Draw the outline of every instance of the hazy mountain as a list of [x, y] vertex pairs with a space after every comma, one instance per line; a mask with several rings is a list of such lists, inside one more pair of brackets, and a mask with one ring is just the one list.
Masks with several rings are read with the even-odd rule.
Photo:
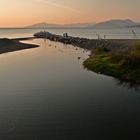
[[135, 25], [129, 27], [131, 28], [138, 27], [140, 27], [140, 24]]
[[48, 24], [44, 22], [35, 24], [27, 26], [23, 27], [25, 28], [41, 28], [41, 29], [45, 28], [49, 27], [47, 28], [54, 27], [59, 27], [59, 25], [53, 24]]
[[24, 27], [25, 28], [42, 28], [40, 29], [47, 28], [85, 28], [89, 26], [94, 25], [94, 23], [83, 23], [69, 24], [58, 25], [56, 24], [48, 24], [44, 22], [40, 23], [39, 23], [31, 25]]
[[139, 25], [134, 26], [136, 27], [140, 27], [140, 23]]
[[139, 27], [140, 25], [140, 24], [138, 25], [139, 24], [131, 20], [127, 19], [126, 20], [114, 19], [115, 20], [111, 20], [103, 22], [97, 23], [98, 24], [92, 23], [84, 23], [68, 24], [59, 25], [57, 24], [49, 24], [44, 22], [35, 24], [29, 26], [23, 27], [26, 28], [38, 28], [42, 29], [45, 28], [91, 28], [102, 29], [117, 28], [132, 27], [137, 27], [135, 26]]
[[126, 20], [121, 20], [117, 19], [115, 20], [111, 20], [99, 23], [96, 24], [92, 26], [89, 26], [89, 28], [99, 28], [97, 29], [102, 28], [100, 29], [104, 28], [102, 29], [109, 28], [120, 28], [134, 26], [137, 24], [133, 21], [128, 19]]
[[67, 27], [80, 27], [83, 28], [81, 27], [85, 28], [89, 26], [95, 25], [95, 23], [77, 23], [73, 24], [65, 24], [60, 26]]

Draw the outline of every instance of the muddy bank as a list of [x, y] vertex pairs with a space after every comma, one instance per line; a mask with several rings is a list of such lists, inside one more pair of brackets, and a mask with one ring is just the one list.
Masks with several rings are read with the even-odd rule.
[[0, 54], [11, 52], [18, 51], [26, 49], [29, 49], [39, 47], [38, 45], [28, 44], [19, 42], [21, 41], [31, 39], [30, 37], [28, 38], [19, 38], [15, 39], [1, 38], [0, 41]]

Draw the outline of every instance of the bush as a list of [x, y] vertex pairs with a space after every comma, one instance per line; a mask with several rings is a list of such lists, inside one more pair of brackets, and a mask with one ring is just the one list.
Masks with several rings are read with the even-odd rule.
[[136, 45], [132, 48], [131, 55], [131, 56], [135, 58], [140, 59], [140, 45]]
[[139, 60], [133, 57], [129, 56], [124, 56], [122, 60], [120, 61], [118, 65], [120, 69], [121, 68], [125, 68], [128, 69], [126, 68], [130, 69], [134, 69], [139, 66], [140, 63]]
[[96, 52], [99, 53], [109, 52], [110, 50], [104, 47], [98, 47], [97, 49], [96, 47]]
[[121, 54], [119, 54], [115, 53], [117, 54], [113, 53], [111, 54], [110, 55], [110, 60], [114, 63], [118, 63], [122, 60], [124, 56]]

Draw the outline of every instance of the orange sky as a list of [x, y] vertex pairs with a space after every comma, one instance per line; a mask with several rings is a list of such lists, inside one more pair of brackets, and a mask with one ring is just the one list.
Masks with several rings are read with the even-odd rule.
[[97, 22], [105, 20], [119, 18], [123, 19], [128, 19], [128, 18], [132, 19], [136, 21], [140, 21], [139, 11], [140, 0], [0, 0], [0, 27], [17, 27], [24, 26], [40, 22], [54, 23], [57, 24], [77, 23], [82, 22]]

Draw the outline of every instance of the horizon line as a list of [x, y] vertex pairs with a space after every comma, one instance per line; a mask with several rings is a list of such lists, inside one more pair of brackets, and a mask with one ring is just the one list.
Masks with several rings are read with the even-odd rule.
[[19, 25], [15, 26], [11, 27], [13, 26], [4, 26], [6, 27], [2, 26], [4, 27], [0, 26], [0, 29], [4, 29], [5, 27], [5, 29], [12, 28], [16, 28], [14, 29], [19, 28], [25, 28], [25, 27], [34, 25], [43, 23], [46, 24], [54, 25], [59, 26], [71, 25], [82, 24], [96, 24], [109, 21], [114, 20], [130, 20], [136, 23], [140, 24], [140, 21], [137, 21], [130, 18], [112, 18], [108, 19], [96, 22], [79, 22], [65, 23], [62, 24], [58, 23], [59, 24], [55, 23], [49, 23], [44, 21], [40, 22], [33, 23], [26, 25], [28, 24], [21, 26], [20, 25], [18, 26]]

